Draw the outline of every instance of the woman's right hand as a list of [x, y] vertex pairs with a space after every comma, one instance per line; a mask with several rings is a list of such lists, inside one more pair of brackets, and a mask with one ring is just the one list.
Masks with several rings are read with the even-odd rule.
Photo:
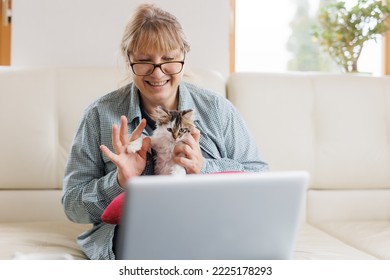
[[123, 188], [128, 180], [133, 177], [141, 175], [145, 168], [146, 164], [146, 157], [151, 145], [151, 141], [149, 137], [145, 137], [142, 141], [142, 147], [137, 153], [127, 153], [127, 147], [130, 142], [140, 138], [146, 125], [146, 120], [142, 119], [140, 123], [133, 132], [129, 138], [128, 133], [127, 118], [122, 115], [120, 122], [120, 128], [115, 123], [112, 128], [112, 142], [115, 153], [111, 151], [107, 146], [101, 144], [100, 148], [104, 155], [112, 161], [117, 167], [117, 177], [119, 185]]

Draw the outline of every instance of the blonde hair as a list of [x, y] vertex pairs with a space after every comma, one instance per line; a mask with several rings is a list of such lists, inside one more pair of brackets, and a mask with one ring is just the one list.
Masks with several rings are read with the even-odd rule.
[[143, 4], [138, 7], [133, 16], [126, 26], [122, 37], [121, 46], [121, 51], [128, 66], [129, 64], [131, 55], [138, 52], [142, 53], [155, 52], [157, 51], [168, 52], [178, 49], [182, 50], [185, 53], [189, 52], [190, 48], [181, 25], [175, 16], [151, 4]]

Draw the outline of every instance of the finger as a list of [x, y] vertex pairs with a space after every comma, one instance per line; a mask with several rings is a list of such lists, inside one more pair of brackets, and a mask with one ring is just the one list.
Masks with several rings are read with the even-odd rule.
[[142, 133], [146, 126], [146, 120], [144, 119], [142, 119], [140, 123], [132, 133], [130, 137], [130, 141], [133, 141], [139, 138], [142, 134]]
[[121, 140], [120, 142], [119, 129], [118, 127], [115, 123], [112, 128], [112, 141], [113, 147], [116, 153], [119, 153], [121, 151], [122, 145]]
[[190, 174], [197, 173], [196, 164], [194, 161], [187, 158], [181, 157], [175, 157], [174, 160], [174, 162], [183, 167], [186, 169], [187, 174]]
[[108, 158], [109, 158], [115, 165], [118, 159], [118, 156], [110, 150], [107, 146], [103, 145], [102, 146], [101, 144], [100, 149], [104, 155]]
[[194, 139], [198, 144], [200, 140], [200, 130], [196, 128], [195, 128], [191, 134]]
[[177, 157], [182, 156], [180, 157], [192, 158], [192, 154], [193, 150], [192, 149], [189, 145], [183, 143], [179, 143], [175, 146], [174, 151], [174, 155]]
[[128, 139], [128, 131], [127, 118], [125, 116], [121, 116], [120, 123], [120, 140], [124, 146], [125, 145], [128, 144], [129, 140]]
[[138, 153], [142, 158], [146, 160], [147, 154], [147, 153], [150, 149], [151, 144], [151, 140], [150, 137], [145, 137], [142, 142], [142, 147], [140, 151]]
[[200, 135], [200, 131], [198, 129], [197, 132], [193, 132], [193, 133], [187, 135], [181, 142], [182, 142], [188, 145], [193, 149], [200, 149], [199, 144]]

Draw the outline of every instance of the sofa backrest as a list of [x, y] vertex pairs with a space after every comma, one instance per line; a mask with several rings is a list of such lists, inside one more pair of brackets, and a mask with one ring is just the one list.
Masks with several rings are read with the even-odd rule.
[[302, 169], [311, 172], [311, 188], [322, 189], [345, 189], [390, 188], [390, 78], [359, 75], [304, 73], [237, 73], [230, 76], [227, 83], [227, 95], [242, 114], [255, 137], [263, 157], [270, 163], [271, 170], [293, 170]]
[[[61, 189], [63, 174], [70, 146], [83, 110], [95, 99], [124, 85], [126, 73], [116, 68], [24, 68], [0, 67], [0, 128], [2, 132], [0, 151], [1, 160], [0, 165], [0, 189]], [[193, 69], [185, 74], [185, 80], [204, 86], [225, 95], [225, 79], [217, 72]]]
[[[264, 159], [270, 163], [271, 170], [292, 170], [303, 169], [311, 172], [311, 187], [318, 189], [349, 189], [390, 188], [390, 78], [355, 75], [304, 73], [273, 74], [259, 73], [234, 73], [227, 80], [228, 97], [245, 118], [251, 131], [254, 135]], [[62, 178], [69, 148], [82, 112], [91, 101], [123, 85], [125, 74], [116, 68], [24, 68], [0, 67], [0, 127], [2, 134], [0, 149], [0, 189], [61, 189]], [[196, 69], [184, 75], [187, 80], [225, 95], [225, 80], [220, 74], [210, 71], [201, 71]]]

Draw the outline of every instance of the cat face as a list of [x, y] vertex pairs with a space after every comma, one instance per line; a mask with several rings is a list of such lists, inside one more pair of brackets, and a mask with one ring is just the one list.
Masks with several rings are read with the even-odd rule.
[[166, 129], [167, 133], [171, 134], [172, 138], [176, 141], [181, 140], [187, 134], [192, 132], [195, 127], [192, 118], [193, 110], [184, 110], [180, 111], [174, 110], [167, 110], [160, 106], [156, 108], [157, 116], [157, 120], [156, 124], [158, 129]]

